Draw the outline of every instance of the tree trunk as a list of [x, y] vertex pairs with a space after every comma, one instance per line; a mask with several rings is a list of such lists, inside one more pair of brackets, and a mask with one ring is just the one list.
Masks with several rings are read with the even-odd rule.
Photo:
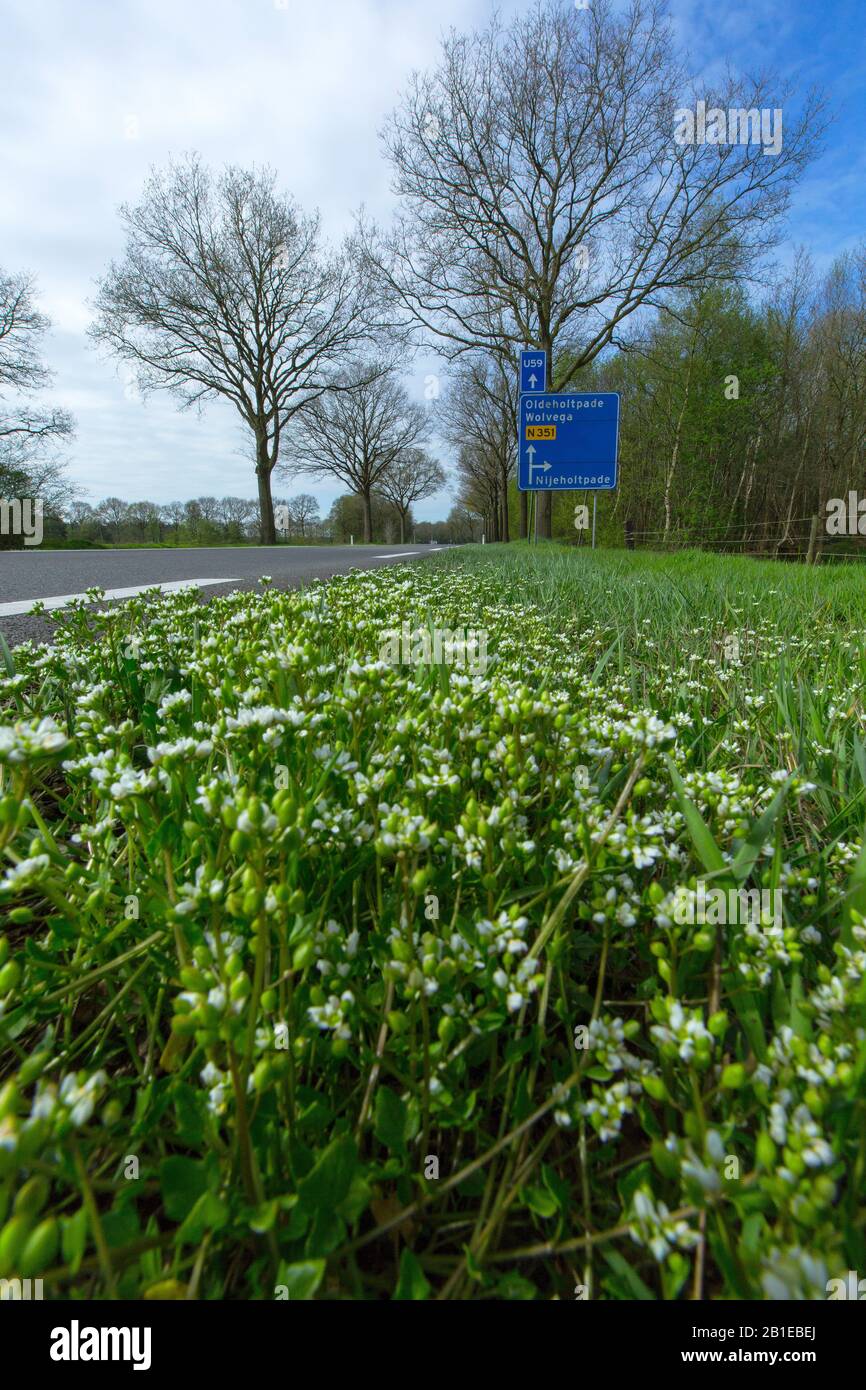
[[538, 535], [540, 539], [552, 540], [552, 495], [550, 491], [540, 491], [538, 495]]
[[406, 512], [398, 509], [400, 520], [400, 543], [404, 545], [405, 541], [406, 517]]
[[508, 483], [508, 458], [504, 455], [501, 466], [501, 538], [503, 542], [508, 542], [510, 538]]
[[781, 546], [789, 542], [795, 499], [801, 476], [805, 467], [809, 444], [812, 416], [811, 409], [807, 409], [805, 435], [803, 446], [789, 497], [783, 533], [776, 546], [775, 554], [778, 556]]
[[666, 470], [664, 486], [664, 527], [663, 542], [669, 541], [672, 522], [672, 494], [674, 479], [678, 463], [684, 420], [689, 403], [696, 334], [690, 351], [686, 378], [684, 399], [677, 419], [672, 452], [670, 462]]
[[368, 490], [362, 493], [364, 543], [371, 543], [372, 539], [372, 515], [371, 498]]
[[522, 490], [519, 495], [520, 509], [519, 524], [520, 538], [524, 540], [528, 539], [528, 493]]
[[260, 519], [260, 536], [263, 545], [276, 545], [276, 531], [271, 486], [271, 477], [273, 462], [269, 456], [266, 436], [260, 434], [256, 440], [256, 472]]

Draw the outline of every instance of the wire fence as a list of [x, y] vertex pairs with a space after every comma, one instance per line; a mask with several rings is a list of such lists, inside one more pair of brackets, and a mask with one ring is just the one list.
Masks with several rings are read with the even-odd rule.
[[682, 526], [641, 530], [626, 528], [626, 544], [628, 548], [662, 551], [696, 548], [704, 550], [745, 554], [759, 558], [773, 558], [811, 563], [840, 560], [866, 561], [866, 537], [850, 536], [837, 537], [828, 535], [820, 517], [814, 515], [792, 518], [783, 524], [778, 520], [749, 522], [743, 525], [717, 524], [703, 526]]

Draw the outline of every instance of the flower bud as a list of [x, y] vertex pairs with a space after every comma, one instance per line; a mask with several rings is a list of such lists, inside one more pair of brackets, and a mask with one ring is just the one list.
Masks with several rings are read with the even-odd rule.
[[18, 1072], [18, 1084], [23, 1087], [27, 1087], [40, 1076], [50, 1058], [51, 1054], [49, 1050], [43, 1050], [33, 1054], [23, 1063]]
[[776, 1147], [771, 1137], [765, 1130], [759, 1134], [756, 1144], [756, 1158], [759, 1166], [767, 1170], [773, 1169], [776, 1164]]
[[451, 1042], [456, 1032], [456, 1025], [454, 1019], [448, 1015], [443, 1015], [437, 1027], [438, 1038], [446, 1045]]
[[746, 1071], [743, 1063], [736, 1063], [725, 1066], [722, 1072], [720, 1085], [725, 1089], [739, 1089], [744, 1085], [746, 1078]]
[[298, 971], [303, 970], [309, 966], [315, 957], [315, 947], [312, 939], [308, 939], [297, 946], [294, 950], [292, 960], [293, 969]]
[[35, 1217], [40, 1212], [47, 1201], [50, 1189], [49, 1183], [44, 1176], [38, 1175], [27, 1181], [18, 1192], [14, 1200], [13, 1209], [14, 1214]]
[[21, 977], [21, 968], [16, 959], [11, 959], [0, 970], [0, 997], [9, 992], [17, 986]]
[[23, 1249], [20, 1260], [21, 1275], [25, 1278], [30, 1278], [39, 1274], [52, 1263], [57, 1254], [59, 1246], [59, 1227], [56, 1217], [49, 1217], [38, 1226], [29, 1237]]
[[31, 1217], [27, 1214], [16, 1214], [8, 1221], [0, 1234], [0, 1277], [4, 1278], [19, 1272], [20, 1257], [26, 1243], [31, 1228]]

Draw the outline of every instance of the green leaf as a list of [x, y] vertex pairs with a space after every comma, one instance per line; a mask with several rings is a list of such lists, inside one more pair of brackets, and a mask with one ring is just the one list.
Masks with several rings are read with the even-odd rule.
[[616, 1250], [603, 1250], [604, 1256], [608, 1264], [615, 1274], [622, 1280], [634, 1299], [642, 1301], [654, 1301], [654, 1295], [629, 1263]]
[[286, 1289], [290, 1301], [310, 1301], [322, 1282], [327, 1264], [323, 1258], [290, 1264], [280, 1263], [277, 1275], [277, 1286]]
[[73, 1216], [61, 1219], [62, 1236], [61, 1245], [62, 1257], [71, 1274], [77, 1274], [86, 1246], [89, 1226], [86, 1208], [82, 1206]]
[[181, 1144], [196, 1148], [202, 1146], [204, 1139], [204, 1114], [203, 1093], [184, 1083], [178, 1083], [174, 1092], [174, 1105], [177, 1124], [177, 1134]]
[[854, 945], [852, 907], [862, 918], [866, 918], [866, 835], [848, 881], [844, 901], [841, 936], [842, 943], [851, 950]]
[[738, 885], [744, 883], [751, 872], [763, 846], [772, 835], [776, 821], [783, 807], [788, 791], [787, 782], [777, 793], [765, 811], [752, 826], [746, 839], [740, 847], [731, 865], [731, 871]]
[[557, 1203], [551, 1193], [542, 1188], [535, 1187], [523, 1189], [521, 1194], [524, 1201], [531, 1211], [544, 1218], [549, 1218], [555, 1215], [557, 1210]]
[[530, 1281], [515, 1271], [510, 1271], [499, 1280], [495, 1290], [496, 1295], [499, 1299], [509, 1301], [530, 1301], [536, 1299], [538, 1295], [538, 1290]]
[[773, 978], [771, 990], [771, 1010], [773, 1023], [776, 1029], [789, 1024], [790, 1012], [789, 998], [784, 981], [780, 973], [776, 973]]
[[762, 1213], [757, 1212], [746, 1217], [743, 1223], [742, 1232], [740, 1243], [741, 1247], [746, 1254], [752, 1257], [759, 1255], [762, 1241], [766, 1235], [766, 1221]]
[[346, 1236], [345, 1222], [333, 1211], [321, 1208], [315, 1212], [312, 1224], [306, 1239], [303, 1252], [306, 1257], [315, 1258], [327, 1256], [342, 1244]]
[[14, 677], [15, 673], [15, 663], [7, 643], [2, 633], [0, 633], [0, 650], [6, 671], [9, 677]]
[[760, 1062], [765, 1062], [767, 1054], [767, 1046], [763, 1022], [752, 993], [743, 987], [740, 977], [731, 972], [723, 980], [731, 1002], [755, 1054]]
[[280, 1207], [279, 1199], [274, 1198], [258, 1206], [248, 1218], [249, 1228], [259, 1234], [263, 1234], [272, 1229]]
[[571, 1196], [569, 1184], [552, 1169], [549, 1165], [543, 1164], [541, 1171], [543, 1183], [552, 1196], [557, 1206], [563, 1213], [567, 1212]]
[[802, 1007], [804, 994], [799, 967], [795, 967], [792, 976], [790, 990], [790, 1025], [796, 1036], [808, 1040], [811, 1035], [811, 1023], [810, 1019]]
[[406, 1106], [396, 1092], [385, 1086], [379, 1086], [376, 1098], [374, 1132], [376, 1136], [392, 1153], [402, 1152], [405, 1146], [407, 1118]]
[[360, 1171], [353, 1176], [348, 1196], [338, 1205], [337, 1214], [350, 1224], [357, 1221], [369, 1203], [372, 1194], [370, 1186]]
[[682, 778], [670, 757], [665, 754], [665, 761], [675, 792], [680, 809], [698, 855], [707, 872], [711, 874], [728, 874], [729, 870], [716, 843], [708, 827], [697, 809], [687, 796]]
[[228, 1221], [228, 1208], [224, 1201], [214, 1193], [206, 1191], [195, 1203], [176, 1235], [178, 1240], [197, 1244], [207, 1231], [216, 1231], [222, 1229]]
[[408, 1248], [404, 1248], [401, 1256], [398, 1282], [392, 1297], [395, 1301], [403, 1300], [422, 1301], [427, 1299], [431, 1291], [431, 1287], [424, 1274], [421, 1266], [416, 1256]]
[[472, 1279], [480, 1284], [489, 1283], [489, 1279], [486, 1278], [483, 1269], [478, 1263], [474, 1257], [469, 1245], [464, 1245], [463, 1249], [465, 1260], [467, 1273]]
[[348, 1194], [357, 1164], [357, 1149], [353, 1139], [346, 1134], [338, 1137], [320, 1154], [311, 1170], [298, 1184], [298, 1193], [307, 1209], [332, 1211]]
[[120, 1248], [140, 1236], [140, 1227], [137, 1213], [134, 1203], [127, 1200], [120, 1203], [112, 1210], [102, 1216], [101, 1221], [102, 1230], [107, 1244], [110, 1248]]
[[613, 654], [619, 648], [622, 640], [620, 636], [617, 636], [596, 663], [590, 678], [591, 683], [596, 684]]
[[171, 1156], [161, 1162], [159, 1171], [160, 1187], [166, 1215], [174, 1221], [183, 1221], [207, 1188], [206, 1163], [182, 1156]]

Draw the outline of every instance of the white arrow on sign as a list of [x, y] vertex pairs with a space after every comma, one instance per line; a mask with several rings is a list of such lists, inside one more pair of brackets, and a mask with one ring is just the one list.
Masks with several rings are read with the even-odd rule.
[[533, 469], [539, 469], [545, 471], [549, 470], [552, 466], [550, 462], [544, 462], [538, 465], [534, 461], [534, 457], [536, 450], [534, 445], [530, 444], [527, 450], [527, 455], [529, 460], [530, 478]]
[[530, 387], [534, 390], [536, 385], [537, 378], [534, 372], [529, 378]]

